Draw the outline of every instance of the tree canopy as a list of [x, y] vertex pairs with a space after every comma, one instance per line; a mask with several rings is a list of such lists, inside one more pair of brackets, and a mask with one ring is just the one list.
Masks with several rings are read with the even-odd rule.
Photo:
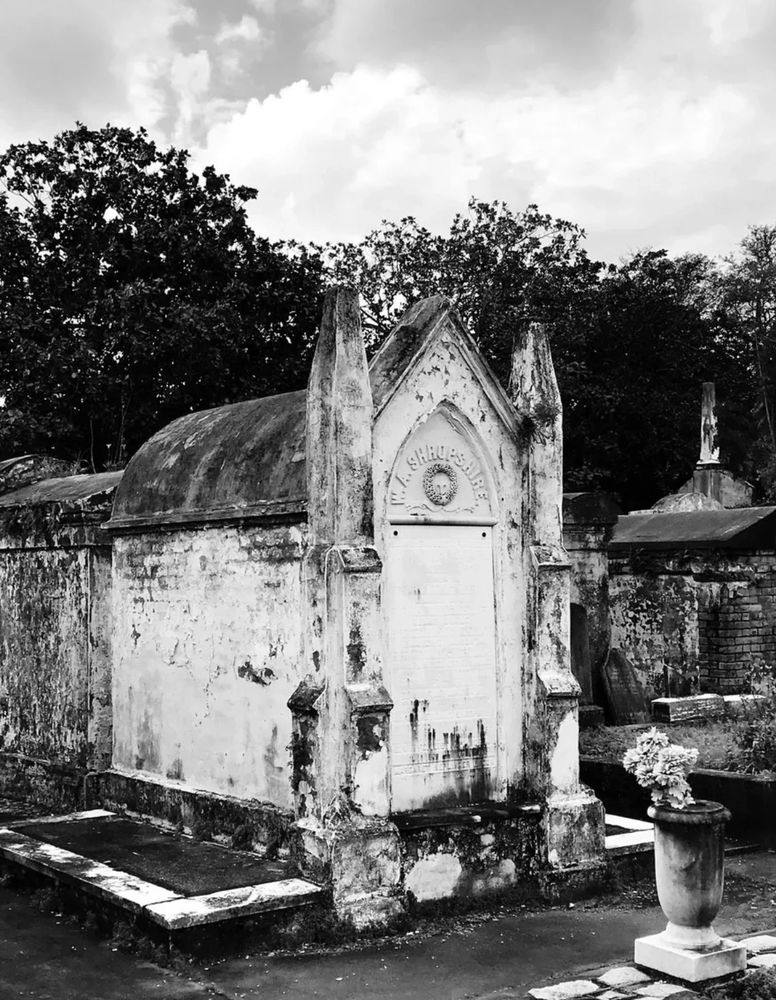
[[590, 260], [583, 247], [584, 232], [576, 225], [541, 213], [534, 204], [518, 213], [505, 204], [471, 201], [468, 213], [455, 215], [448, 235], [434, 235], [411, 218], [384, 224], [358, 244], [329, 244], [323, 251], [334, 279], [354, 275], [362, 291], [370, 344], [377, 346], [406, 306], [424, 295], [442, 291], [454, 300], [497, 374], [506, 382], [514, 333], [530, 318], [547, 323], [564, 407], [565, 484], [567, 489], [604, 489], [616, 493], [627, 507], [646, 507], [687, 479], [698, 456], [701, 382], [716, 380], [725, 416], [722, 427], [726, 457], [737, 472], [747, 467], [747, 439], [752, 433], [752, 382], [748, 356], [736, 331], [720, 323], [716, 268], [705, 256], [693, 255], [672, 259], [663, 251], [642, 251], [616, 266]]
[[189, 169], [186, 151], [158, 148], [145, 132], [109, 127], [94, 132], [82, 125], [50, 141], [11, 146], [0, 158], [0, 395], [5, 397], [0, 443], [3, 452], [41, 449], [86, 459], [93, 469], [121, 462], [160, 426], [185, 412], [296, 386], [305, 373], [318, 315], [321, 284], [319, 258], [299, 246], [290, 254], [256, 236], [247, 221], [244, 205], [257, 194], [208, 167], [198, 176]]
[[269, 242], [251, 230], [244, 207], [258, 194], [209, 167], [196, 175], [184, 150], [158, 148], [143, 130], [78, 126], [50, 140], [13, 145], [0, 158], [0, 456], [34, 450], [79, 459], [95, 470], [122, 464], [143, 441], [167, 422], [189, 411], [301, 387], [306, 383], [325, 284], [343, 281], [360, 287], [368, 349], [374, 352], [405, 308], [423, 296], [443, 292], [454, 300], [495, 372], [506, 382], [513, 339], [523, 322], [539, 319], [548, 325], [564, 406], [566, 488], [613, 490], [628, 508], [647, 506], [688, 478], [698, 453], [700, 384], [708, 379], [717, 382], [724, 461], [736, 472], [758, 480], [762, 497], [776, 498], [776, 227], [754, 226], [732, 258], [720, 264], [698, 254], [672, 258], [663, 250], [643, 250], [614, 265], [593, 261], [586, 254], [582, 228], [529, 206], [520, 212], [504, 203], [472, 200], [444, 234], [432, 233], [411, 217], [385, 222], [359, 242], [321, 246]]

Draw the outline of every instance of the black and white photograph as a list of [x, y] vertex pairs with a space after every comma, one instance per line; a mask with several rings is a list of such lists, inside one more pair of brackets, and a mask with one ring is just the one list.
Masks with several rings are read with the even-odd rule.
[[756, 0], [0, 0], [0, 1000], [775, 1000], [776, 973], [776, 2]]

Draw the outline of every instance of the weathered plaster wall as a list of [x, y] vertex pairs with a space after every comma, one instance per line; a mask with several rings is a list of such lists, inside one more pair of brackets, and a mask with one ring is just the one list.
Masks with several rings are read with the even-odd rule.
[[721, 550], [689, 554], [685, 552], [653, 552], [649, 555], [619, 556], [611, 560], [610, 596], [612, 612], [612, 645], [622, 650], [638, 671], [647, 690], [653, 697], [695, 691], [729, 693], [749, 692], [752, 682], [770, 674], [776, 661], [776, 557], [773, 552], [733, 552]]
[[612, 561], [609, 589], [611, 613], [611, 642], [613, 648], [621, 650], [635, 668], [645, 689], [651, 697], [692, 693], [698, 689], [698, 585], [691, 575], [678, 572], [633, 573], [619, 563]]
[[81, 504], [10, 505], [0, 511], [0, 750], [19, 789], [26, 770], [34, 769], [41, 784], [40, 796], [47, 799], [51, 796], [43, 787], [50, 769], [73, 778], [86, 771], [106, 767], [110, 758], [111, 730], [110, 678], [110, 547], [97, 522], [108, 515], [108, 501], [96, 504], [97, 509], [85, 512]]
[[589, 679], [576, 675], [586, 700], [602, 703], [600, 670], [610, 647], [609, 581], [608, 562], [604, 533], [601, 529], [568, 528], [564, 526], [564, 543], [571, 565], [571, 580], [570, 595], [571, 603], [583, 609], [586, 621], [589, 652]]
[[[606, 493], [564, 493], [563, 502], [563, 540], [571, 565], [570, 600], [580, 611], [576, 614], [572, 606], [572, 667], [582, 689], [583, 699], [603, 705], [605, 699], [601, 671], [610, 647], [611, 631], [609, 601], [609, 571], [608, 546], [620, 509], [612, 497]], [[575, 628], [580, 629], [580, 618], [584, 619], [584, 636], [575, 635]], [[589, 663], [580, 664], [583, 652], [589, 654]], [[587, 639], [587, 651], [580, 648], [580, 639]]]
[[[500, 406], [499, 397], [487, 392], [475, 373], [480, 363], [464, 356], [460, 347], [443, 333], [438, 339], [431, 338], [420, 361], [399, 384], [375, 419], [374, 441], [375, 541], [385, 563], [384, 574], [391, 573], [392, 510], [402, 512], [402, 504], [392, 503], [391, 490], [394, 467], [406, 441], [435, 413], [442, 413], [466, 442], [467, 452], [477, 458], [493, 503], [492, 552], [494, 580], [494, 606], [488, 613], [488, 627], [495, 630], [495, 673], [496, 731], [484, 734], [484, 742], [495, 763], [495, 773], [481, 774], [477, 780], [489, 797], [505, 799], [510, 789], [515, 790], [523, 778], [521, 726], [524, 711], [529, 711], [536, 678], [526, 668], [524, 657], [528, 616], [526, 588], [530, 573], [523, 527], [531, 524], [526, 485], [527, 467], [526, 453], [520, 451], [513, 432], [517, 420], [512, 412]], [[447, 750], [444, 745], [444, 734], [425, 730], [423, 718], [433, 708], [416, 697], [397, 700], [395, 691], [403, 689], [393, 678], [408, 666], [391, 659], [396, 645], [387, 611], [383, 623], [387, 653], [385, 673], [386, 685], [395, 702], [391, 718], [392, 729], [417, 726], [417, 744], [425, 753], [431, 739], [439, 744], [437, 766], [455, 768], [457, 753], [471, 752], [467, 738], [459, 749], [448, 733]], [[425, 778], [419, 771], [413, 808], [445, 804], [437, 801], [423, 803]], [[444, 646], [445, 635], [429, 631], [428, 643]], [[475, 729], [473, 745], [476, 749], [484, 744]], [[459, 801], [467, 801], [466, 789], [461, 786]]]
[[257, 798], [285, 808], [291, 806], [290, 764], [291, 714], [286, 703], [301, 677], [300, 564], [303, 537], [301, 527], [223, 524], [216, 527], [150, 532], [116, 537], [114, 555], [115, 624], [114, 635], [114, 766], [122, 771], [146, 773], [196, 788], [235, 796]]

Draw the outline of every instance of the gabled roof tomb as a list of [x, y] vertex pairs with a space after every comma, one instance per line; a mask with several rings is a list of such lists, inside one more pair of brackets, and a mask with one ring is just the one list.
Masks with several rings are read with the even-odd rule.
[[[188, 414], [169, 424], [146, 442], [130, 460], [116, 494], [109, 530], [121, 530], [157, 525], [252, 519], [276, 516], [305, 518], [307, 499], [305, 451], [306, 411], [306, 389]], [[433, 296], [411, 307], [388, 337], [370, 363], [370, 376], [375, 414], [379, 412], [442, 322], [448, 321], [481, 363], [480, 377], [492, 383], [491, 395], [496, 406], [516, 421], [509, 399], [483, 359], [478, 355], [475, 343], [459, 319], [451, 302], [443, 296]]]

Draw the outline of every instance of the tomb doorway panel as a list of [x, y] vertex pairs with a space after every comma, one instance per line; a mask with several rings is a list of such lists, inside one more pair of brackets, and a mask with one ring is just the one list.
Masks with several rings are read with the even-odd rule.
[[493, 527], [479, 524], [393, 524], [388, 532], [386, 597], [385, 604], [389, 645], [391, 693], [395, 704], [392, 714], [392, 807], [394, 812], [483, 801], [496, 796], [497, 699], [496, 682], [496, 624], [494, 590]]

